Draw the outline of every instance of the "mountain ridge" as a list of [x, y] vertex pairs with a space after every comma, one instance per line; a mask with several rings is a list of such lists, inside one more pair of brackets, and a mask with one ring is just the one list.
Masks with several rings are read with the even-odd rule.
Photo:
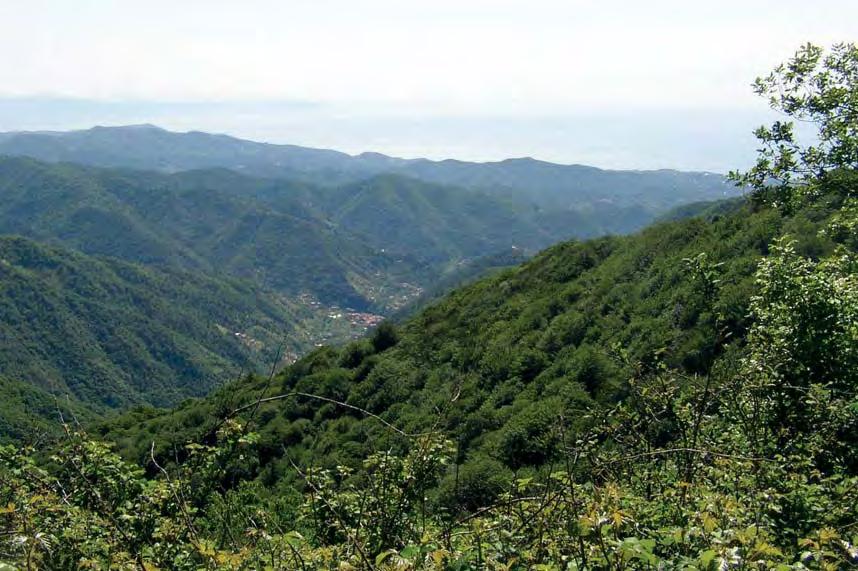
[[633, 168], [609, 168], [577, 163], [565, 163], [545, 160], [531, 156], [509, 157], [501, 159], [473, 160], [460, 159], [451, 157], [435, 159], [420, 157], [402, 157], [374, 151], [364, 151], [353, 153], [327, 148], [293, 144], [250, 140], [226, 133], [210, 132], [194, 129], [186, 131], [175, 131], [150, 123], [111, 125], [96, 125], [90, 128], [66, 130], [17, 130], [0, 132], [0, 139], [6, 139], [17, 136], [40, 135], [63, 137], [68, 136], [83, 135], [90, 132], [98, 132], [147, 131], [178, 136], [187, 135], [204, 135], [210, 137], [274, 148], [295, 149], [325, 153], [355, 159], [364, 159], [398, 163], [416, 162], [437, 164], [441, 163], [454, 164], [489, 165], [517, 163], [534, 163], [559, 167], [579, 168], [605, 172], [632, 172], [637, 173], [660, 172], [678, 172], [724, 176], [715, 171], [693, 169], [689, 170], [668, 168], [637, 169]]
[[[817, 234], [833, 211], [824, 207], [785, 217], [773, 209], [757, 209], [742, 200], [711, 211], [711, 205], [699, 206], [699, 217], [659, 222], [634, 235], [558, 243], [517, 266], [503, 268], [433, 300], [396, 326], [343, 347], [321, 347], [282, 372], [274, 381], [246, 379], [212, 395], [167, 411], [139, 410], [102, 425], [99, 431], [118, 444], [126, 457], [141, 461], [148, 452], [137, 443], [139, 433], [157, 426], [165, 453], [186, 442], [202, 439], [215, 423], [217, 407], [237, 407], [258, 398], [297, 391], [347, 403], [349, 408], [323, 407], [314, 402], [276, 401], [262, 407], [259, 478], [274, 483], [287, 471], [281, 443], [289, 442], [289, 458], [324, 466], [357, 465], [372, 447], [386, 442], [385, 430], [354, 410], [368, 411], [412, 434], [433, 428], [450, 432], [458, 443], [463, 474], [487, 465], [509, 480], [517, 469], [536, 469], [552, 459], [545, 444], [553, 430], [554, 408], [569, 414], [573, 426], [586, 411], [605, 410], [623, 398], [635, 373], [628, 362], [657, 369], [659, 362], [692, 377], [708, 370], [716, 356], [709, 343], [719, 327], [725, 335], [744, 338], [749, 326], [748, 308], [754, 287], [754, 271], [776, 235], [792, 233], [804, 255], [819, 256], [832, 251], [833, 243]], [[702, 252], [719, 268], [721, 285], [717, 299], [702, 299], [683, 262]]]
[[[723, 182], [721, 174], [704, 171], [681, 171], [669, 169], [645, 170], [614, 170], [578, 164], [561, 164], [525, 157], [479, 162], [451, 159], [401, 158], [370, 151], [352, 155], [340, 151], [287, 144], [250, 141], [226, 134], [212, 134], [199, 131], [174, 132], [152, 125], [101, 127], [70, 131], [0, 133], [0, 154], [22, 154], [49, 161], [67, 161], [106, 167], [130, 166], [171, 172], [216, 166], [222, 166], [259, 176], [282, 178], [300, 178], [306, 181], [328, 184], [344, 184], [383, 172], [399, 172], [428, 182], [449, 183], [470, 187], [488, 184], [495, 185], [509, 176], [509, 169], [516, 171], [526, 167], [542, 178], [549, 177], [568, 186], [567, 182], [557, 180], [558, 176], [567, 178], [582, 174], [615, 177], [620, 173], [659, 178], [666, 174], [711, 177]], [[497, 174], [487, 183], [479, 178], [487, 176], [486, 172]], [[719, 188], [716, 183], [708, 189]], [[720, 188], [728, 193], [730, 188]]]

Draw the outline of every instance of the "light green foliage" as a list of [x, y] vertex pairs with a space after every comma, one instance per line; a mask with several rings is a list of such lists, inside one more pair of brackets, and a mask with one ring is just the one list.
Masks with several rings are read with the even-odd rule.
[[[821, 47], [810, 44], [805, 45], [788, 62], [777, 67], [769, 76], [756, 79], [755, 92], [767, 98], [772, 108], [795, 120], [812, 124], [816, 131], [813, 135], [818, 139], [812, 144], [802, 144], [792, 122], [777, 121], [770, 127], [760, 127], [755, 134], [763, 146], [754, 167], [746, 173], [731, 172], [731, 178], [740, 184], [749, 186], [757, 198], [786, 209], [795, 208], [797, 201], [818, 196], [820, 183], [836, 181], [841, 176], [853, 176], [858, 164], [858, 47], [851, 43], [835, 45], [827, 54]], [[845, 187], [854, 196], [854, 184]]]

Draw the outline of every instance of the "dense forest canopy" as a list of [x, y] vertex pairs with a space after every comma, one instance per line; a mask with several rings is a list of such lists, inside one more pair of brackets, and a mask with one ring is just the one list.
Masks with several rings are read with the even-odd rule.
[[[11, 389], [23, 382], [99, 413], [136, 404], [171, 406], [190, 396], [201, 396], [244, 372], [264, 372], [278, 353], [281, 367], [321, 344], [339, 343], [362, 334], [381, 319], [413, 309], [462, 280], [505, 259], [520, 260], [561, 239], [634, 231], [670, 206], [724, 195], [724, 178], [693, 173], [639, 173], [539, 165], [536, 171], [559, 167], [553, 192], [566, 196], [567, 204], [550, 203], [517, 191], [510, 195], [477, 186], [464, 188], [381, 170], [363, 173], [357, 180], [337, 185], [325, 180], [265, 178], [227, 169], [252, 156], [262, 164], [289, 156], [305, 157], [311, 150], [265, 145], [204, 134], [182, 135], [148, 127], [115, 128], [63, 133], [0, 136], [0, 149], [22, 156], [0, 157], [0, 253], [7, 263], [0, 268], [0, 377]], [[0, 439], [20, 430], [19, 400], [0, 403]], [[70, 158], [98, 164], [145, 166], [161, 170], [147, 171], [39, 161], [27, 154], [51, 160]], [[173, 157], [181, 167], [210, 166], [203, 170], [170, 170], [152, 155]], [[44, 418], [45, 408], [35, 405], [29, 411]], [[349, 156], [317, 151], [347, 163]], [[663, 189], [650, 196], [646, 189], [663, 184]], [[610, 194], [615, 183], [625, 196]], [[491, 173], [502, 165], [483, 165]]]
[[523, 264], [458, 289], [398, 326], [383, 324], [368, 337], [341, 347], [322, 347], [278, 374], [246, 377], [208, 397], [166, 411], [143, 407], [88, 429], [67, 420], [65, 437], [48, 453], [25, 447], [0, 447], [0, 568], [255, 569], [843, 569], [858, 565], [858, 168], [858, 47], [845, 43], [827, 51], [808, 45], [756, 86], [775, 108], [818, 127], [818, 141], [808, 147], [797, 142], [787, 121], [757, 131], [762, 149], [756, 166], [732, 177], [749, 189], [750, 201], [707, 210], [692, 219], [663, 221], [632, 237], [611, 237], [556, 245]]

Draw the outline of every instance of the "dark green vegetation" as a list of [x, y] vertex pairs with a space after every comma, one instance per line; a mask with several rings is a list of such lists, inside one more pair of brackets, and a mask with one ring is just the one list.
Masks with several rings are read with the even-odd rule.
[[66, 394], [99, 410], [141, 403], [174, 404], [189, 396], [201, 396], [226, 379], [274, 361], [276, 346], [296, 337], [293, 331], [302, 314], [280, 298], [258, 290], [252, 283], [213, 277], [175, 269], [148, 267], [47, 246], [21, 238], [0, 238], [0, 360], [5, 376], [26, 382], [64, 399]]
[[[0, 448], [0, 560], [24, 568], [318, 569], [443, 570], [674, 569], [708, 571], [727, 569], [846, 569], [858, 565], [858, 160], [855, 133], [848, 130], [824, 141], [818, 151], [843, 159], [808, 175], [801, 160], [790, 173], [804, 173], [790, 188], [756, 188], [750, 202], [703, 210], [698, 218], [660, 223], [635, 236], [558, 244], [526, 263], [463, 287], [399, 326], [381, 325], [367, 338], [345, 346], [320, 348], [272, 377], [249, 376], [204, 398], [165, 412], [141, 406], [84, 434], [71, 427], [53, 455], [39, 464], [28, 449]], [[792, 82], [774, 91], [787, 101], [837, 97], [853, 103], [858, 89], [858, 48], [838, 45], [828, 56], [808, 46], [781, 73]], [[779, 148], [768, 173], [785, 167]]]
[[76, 421], [87, 424], [93, 422], [97, 417], [89, 407], [70, 397], [66, 398], [57, 397], [31, 384], [12, 380], [0, 377], [0, 442], [27, 442], [36, 444], [53, 441], [59, 431], [61, 420], [72, 422]]
[[390, 317], [392, 322], [401, 322], [406, 318], [412, 316], [432, 303], [441, 299], [449, 293], [458, 288], [473, 282], [482, 277], [486, 277], [501, 270], [508, 269], [521, 265], [530, 258], [526, 251], [518, 248], [512, 248], [508, 250], [492, 255], [463, 261], [447, 268], [443, 275], [438, 279], [434, 285], [427, 289], [417, 298]]
[[744, 197], [739, 197], [716, 201], [707, 201], [695, 202], [675, 207], [659, 217], [656, 222], [677, 221], [698, 216], [713, 217], [722, 214], [727, 214], [739, 206], [744, 202]]
[[385, 175], [345, 187], [332, 194], [328, 210], [337, 225], [365, 238], [373, 247], [403, 254], [409, 254], [428, 263], [441, 264], [492, 254], [502, 248], [518, 245], [530, 249], [535, 249], [555, 241], [557, 234], [543, 231], [532, 213], [519, 206], [492, 198], [482, 193], [468, 192], [458, 188], [428, 184], [399, 176]]
[[173, 266], [241, 276], [286, 294], [311, 293], [328, 303], [354, 304], [360, 307], [370, 304], [367, 293], [358, 291], [353, 281], [381, 285], [377, 273], [397, 275], [396, 261], [335, 230], [287, 198], [275, 207], [242, 195], [243, 188], [257, 189], [259, 182], [236, 175], [231, 177], [229, 191], [211, 184], [211, 172], [170, 176], [148, 172], [103, 170], [71, 165], [52, 165], [22, 158], [0, 159], [0, 193], [4, 199], [0, 208], [0, 230], [44, 241], [59, 243], [92, 254], [107, 255], [141, 263]]
[[[611, 405], [627, 393], [627, 380], [639, 366], [668, 366], [690, 375], [706, 373], [717, 354], [712, 341], [718, 334], [742, 339], [746, 334], [755, 270], [773, 239], [785, 233], [797, 237], [802, 253], [817, 257], [831, 252], [833, 243], [818, 236], [833, 210], [822, 208], [786, 219], [773, 209], [755, 210], [746, 204], [717, 219], [697, 218], [653, 226], [637, 235], [561, 244], [545, 251], [523, 265], [499, 273], [453, 292], [395, 330], [381, 329], [371, 338], [357, 341], [341, 348], [325, 347], [300, 360], [269, 385], [266, 378], [233, 384], [202, 402], [192, 402], [147, 421], [140, 412], [118, 420], [106, 434], [129, 458], [144, 461], [152, 440], [169, 455], [175, 446], [204, 437], [218, 422], [220, 410], [236, 408], [264, 393], [265, 397], [296, 391], [320, 395], [368, 410], [410, 433], [438, 428], [455, 439], [464, 471], [476, 470], [489, 459], [509, 469], [544, 465], [558, 452], [551, 438], [557, 416], [564, 413], [572, 425], [594, 407]], [[271, 484], [292, 471], [285, 456], [330, 467], [342, 464], [355, 467], [373, 450], [386, 446], [385, 430], [374, 418], [316, 402], [294, 399], [263, 406], [259, 416], [260, 477]], [[720, 264], [718, 297], [706, 300], [687, 271], [685, 263], [704, 251], [708, 264]]]
[[[301, 180], [255, 178], [222, 167], [171, 173], [48, 163], [22, 157], [0, 157], [0, 232], [91, 255], [113, 258], [98, 263], [116, 266], [115, 260], [145, 265], [137, 284], [142, 295], [110, 297], [117, 289], [99, 282], [99, 287], [66, 291], [68, 284], [28, 273], [27, 290], [6, 285], [1, 326], [9, 340], [0, 351], [0, 373], [56, 394], [71, 394], [98, 409], [139, 403], [169, 406], [190, 395], [201, 396], [242, 369], [258, 370], [264, 356], [272, 358], [285, 338], [287, 355], [301, 354], [321, 341], [342, 341], [361, 329], [343, 317], [340, 307], [390, 315], [413, 303], [425, 288], [436, 293], [492, 264], [497, 255], [514, 248], [526, 255], [566, 237], [630, 231], [670, 204], [716, 192], [722, 183], [702, 184], [697, 175], [672, 175], [682, 183], [660, 202], [644, 205], [630, 195], [617, 196], [619, 206], [610, 202], [599, 176], [575, 186], [568, 198], [580, 197], [581, 206], [538, 206], [491, 189], [473, 190], [420, 181], [406, 176], [358, 171], [368, 178], [336, 186], [323, 186]], [[83, 133], [3, 136], [0, 143], [4, 150], [46, 158], [174, 170], [179, 168], [229, 166], [256, 154], [245, 149], [269, 149], [248, 164], [267, 165], [285, 149], [201, 134], [180, 135], [146, 127], [91, 130]], [[94, 281], [113, 282], [116, 273], [83, 258], [66, 258]], [[110, 292], [104, 303], [123, 316], [118, 320], [94, 300], [100, 291]], [[316, 168], [305, 157], [318, 151], [294, 149], [305, 168]], [[638, 174], [626, 173], [620, 180], [631, 189]], [[178, 308], [187, 297], [195, 301], [194, 309]], [[165, 155], [179, 162], [165, 165]]]
[[[629, 201], [627, 206], [593, 206], [580, 210], [540, 208], [507, 199], [387, 174], [334, 189], [287, 181], [255, 179], [224, 170], [186, 172], [168, 175], [151, 172], [97, 169], [66, 164], [52, 165], [24, 158], [0, 158], [0, 230], [79, 249], [85, 253], [107, 255], [148, 264], [169, 264], [191, 269], [224, 272], [253, 279], [284, 294], [311, 293], [327, 304], [384, 309], [386, 288], [402, 280], [428, 286], [447, 264], [494, 254], [514, 246], [534, 251], [563, 238], [633, 230], [654, 215]], [[672, 199], [672, 205], [684, 200], [680, 194]]]
[[[269, 369], [279, 351], [288, 360], [312, 347], [323, 334], [340, 338], [351, 331], [345, 326], [328, 333], [325, 302], [367, 307], [376, 296], [383, 308], [389, 294], [400, 292], [398, 267], [410, 267], [340, 234], [299, 206], [282, 199], [279, 210], [211, 185], [232, 180], [234, 192], [265, 186], [263, 182], [227, 173], [185, 173], [173, 176], [143, 172], [102, 170], [71, 165], [52, 165], [25, 158], [1, 158], [0, 165], [0, 232], [10, 235], [0, 240], [0, 375], [35, 386], [63, 399], [70, 395], [98, 411], [141, 403], [171, 405], [189, 396], [200, 396], [241, 372]], [[11, 419], [15, 406], [2, 406], [2, 419]], [[323, 299], [321, 306], [310, 305], [300, 294]], [[410, 279], [421, 272], [406, 271]]]

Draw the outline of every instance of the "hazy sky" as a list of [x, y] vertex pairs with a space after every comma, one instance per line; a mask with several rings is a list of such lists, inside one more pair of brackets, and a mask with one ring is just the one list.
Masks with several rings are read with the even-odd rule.
[[485, 160], [516, 156], [617, 167], [649, 168], [670, 167], [722, 170], [748, 162], [754, 147], [749, 131], [767, 116], [765, 105], [755, 99], [748, 85], [807, 41], [825, 44], [858, 38], [858, 2], [843, 0], [600, 1], [508, 0], [232, 0], [0, 0], [0, 130], [85, 128], [92, 125], [149, 122], [180, 130], [201, 129], [270, 141], [336, 148], [350, 152], [374, 150], [396, 155]]

